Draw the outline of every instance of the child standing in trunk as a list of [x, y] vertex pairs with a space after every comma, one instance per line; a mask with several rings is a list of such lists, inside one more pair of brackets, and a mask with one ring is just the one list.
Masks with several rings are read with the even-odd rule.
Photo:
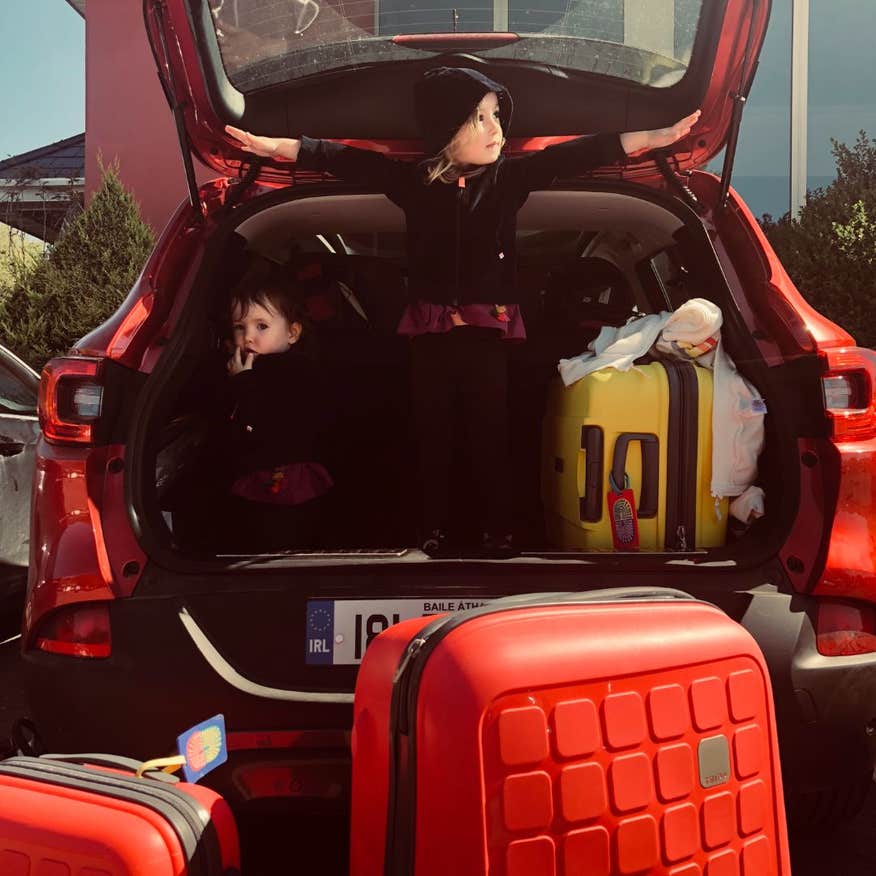
[[525, 339], [516, 288], [516, 215], [532, 190], [549, 187], [555, 179], [619, 161], [627, 154], [665, 146], [687, 135], [699, 116], [698, 111], [666, 129], [582, 137], [521, 156], [506, 158], [501, 154], [514, 106], [506, 88], [473, 69], [440, 67], [427, 71], [415, 87], [415, 115], [424, 139], [426, 160], [419, 163], [398, 162], [374, 152], [323, 140], [260, 137], [230, 126], [225, 129], [250, 153], [295, 161], [301, 169], [319, 170], [380, 189], [405, 212], [410, 302], [398, 330], [412, 338], [412, 388], [423, 502], [424, 551], [432, 555], [442, 552], [449, 523], [449, 487], [451, 479], [453, 413], [461, 413], [476, 482], [483, 546], [487, 551], [511, 552], [507, 416], [507, 367], [505, 341]]
[[248, 286], [244, 283], [232, 296], [230, 311], [234, 352], [227, 364], [231, 402], [231, 448], [233, 477], [228, 525], [233, 546], [246, 551], [270, 551], [318, 546], [325, 495], [333, 485], [331, 477], [319, 460], [318, 438], [325, 427], [327, 403], [318, 367], [301, 346], [304, 324], [291, 290], [280, 281], [267, 280]]

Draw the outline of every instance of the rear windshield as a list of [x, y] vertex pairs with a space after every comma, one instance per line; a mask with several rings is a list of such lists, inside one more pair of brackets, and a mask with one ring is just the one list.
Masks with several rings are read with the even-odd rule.
[[453, 0], [447, 5], [431, 0], [209, 0], [224, 66], [233, 86], [245, 93], [323, 71], [359, 64], [424, 58], [424, 50], [392, 42], [394, 36], [459, 33], [515, 33], [521, 38], [504, 46], [469, 52], [486, 58], [513, 59], [551, 64], [562, 68], [607, 75], [655, 87], [668, 87], [682, 79], [688, 67], [704, 0]]

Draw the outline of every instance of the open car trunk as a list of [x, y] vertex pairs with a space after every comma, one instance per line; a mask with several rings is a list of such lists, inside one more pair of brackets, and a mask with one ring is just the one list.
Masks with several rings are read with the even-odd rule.
[[[394, 333], [406, 302], [403, 214], [383, 197], [328, 184], [268, 195], [247, 207], [217, 240], [213, 261], [190, 294], [181, 328], [191, 340], [163, 380], [164, 391], [148, 413], [150, 440], [143, 442], [138, 509], [145, 534], [162, 555], [226, 565], [254, 551], [229, 539], [224, 496], [227, 487], [220, 438], [223, 428], [220, 398], [226, 381], [223, 303], [230, 288], [256, 260], [286, 265], [292, 277], [322, 277], [307, 305], [313, 324], [306, 331], [328, 379], [336, 416], [325, 446], [325, 458], [336, 482], [322, 536], [313, 545], [277, 556], [277, 562], [306, 564], [341, 561], [428, 562], [419, 548], [416, 466], [409, 412], [408, 341]], [[561, 358], [581, 354], [603, 325], [619, 326], [632, 316], [671, 310], [693, 297], [710, 299], [724, 311], [723, 343], [742, 373], [766, 396], [765, 370], [744, 331], [712, 245], [699, 217], [678, 201], [633, 185], [589, 186], [534, 193], [519, 215], [519, 285], [528, 341], [509, 344], [512, 509], [516, 553], [523, 559], [617, 561], [619, 554], [565, 549], [549, 537], [542, 497], [543, 444], [542, 427], [547, 396]], [[766, 555], [775, 539], [775, 521], [768, 515], [747, 528], [731, 522], [725, 544], [707, 549], [651, 552], [653, 562], [749, 560]], [[465, 545], [478, 542], [465, 435], [457, 434], [452, 484], [453, 540]], [[770, 461], [780, 441], [768, 431], [759, 484], [769, 496], [782, 495], [782, 467]], [[610, 290], [586, 288], [596, 258], [610, 264], [623, 279]], [[639, 563], [648, 550], [623, 559]], [[459, 557], [484, 559], [462, 548]]]

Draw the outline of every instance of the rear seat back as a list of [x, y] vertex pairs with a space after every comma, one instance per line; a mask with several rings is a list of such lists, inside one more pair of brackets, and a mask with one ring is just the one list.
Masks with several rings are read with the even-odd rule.
[[407, 492], [410, 468], [408, 360], [408, 341], [395, 333], [406, 303], [406, 291], [400, 268], [385, 260], [369, 257], [314, 253], [295, 256], [287, 266], [300, 294], [311, 332], [335, 402], [336, 415], [326, 452], [337, 485], [331, 533], [332, 541], [342, 547], [388, 547], [408, 542], [414, 534], [404, 532], [410, 521]]

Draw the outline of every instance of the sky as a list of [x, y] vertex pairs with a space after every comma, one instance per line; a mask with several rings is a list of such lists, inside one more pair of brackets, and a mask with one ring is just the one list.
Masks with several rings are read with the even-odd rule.
[[85, 21], [65, 0], [0, 0], [0, 78], [5, 84], [0, 113], [0, 160], [83, 132], [85, 128]]

